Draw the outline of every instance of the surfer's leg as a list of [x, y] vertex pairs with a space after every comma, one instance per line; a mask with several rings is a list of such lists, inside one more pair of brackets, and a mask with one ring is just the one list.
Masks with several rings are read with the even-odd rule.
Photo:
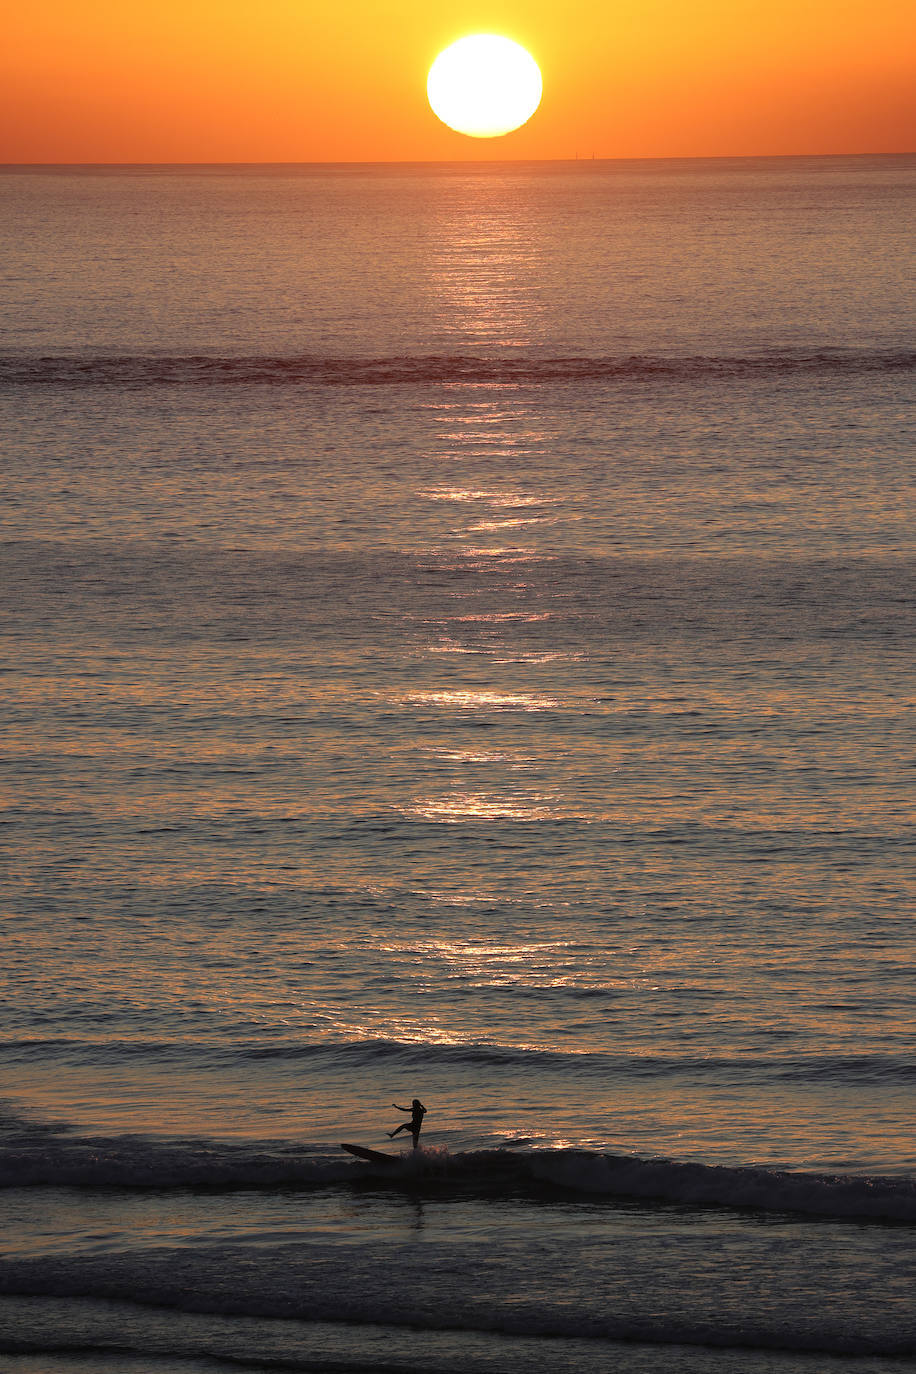
[[400, 1132], [405, 1131], [409, 1129], [409, 1123], [403, 1123], [393, 1131], [388, 1133], [389, 1138], [392, 1138]]

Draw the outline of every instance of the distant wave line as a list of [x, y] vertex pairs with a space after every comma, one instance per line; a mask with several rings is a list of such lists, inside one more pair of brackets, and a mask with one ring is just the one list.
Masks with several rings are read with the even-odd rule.
[[224, 357], [212, 355], [152, 356], [105, 355], [87, 356], [0, 356], [0, 385], [153, 387], [165, 385], [188, 386], [358, 386], [468, 384], [517, 385], [561, 383], [681, 381], [832, 374], [906, 372], [916, 370], [916, 350], [825, 350], [802, 350], [744, 356], [629, 356], [485, 357], [458, 354], [378, 357], [270, 356]]
[[606, 1052], [599, 1050], [566, 1050], [483, 1041], [451, 1042], [408, 1041], [382, 1037], [307, 1041], [247, 1039], [211, 1040], [204, 1037], [170, 1040], [34, 1035], [0, 1039], [0, 1055], [26, 1058], [54, 1054], [103, 1061], [128, 1057], [149, 1058], [176, 1064], [188, 1060], [198, 1066], [202, 1058], [215, 1062], [255, 1061], [295, 1063], [326, 1059], [336, 1066], [374, 1066], [393, 1063], [405, 1067], [464, 1064], [514, 1068], [535, 1063], [543, 1070], [589, 1075], [648, 1078], [685, 1075], [704, 1078], [737, 1075], [743, 1080], [756, 1073], [767, 1081], [916, 1082], [916, 1064], [909, 1057], [868, 1055], [702, 1056]]

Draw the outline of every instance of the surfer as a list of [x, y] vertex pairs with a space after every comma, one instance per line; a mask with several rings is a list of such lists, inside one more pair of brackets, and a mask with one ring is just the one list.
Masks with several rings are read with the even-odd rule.
[[400, 1124], [394, 1131], [387, 1133], [390, 1139], [402, 1131], [412, 1133], [414, 1150], [418, 1147], [418, 1142], [423, 1120], [427, 1110], [419, 1100], [414, 1098], [410, 1107], [403, 1107], [393, 1103], [396, 1110], [411, 1113], [411, 1121]]

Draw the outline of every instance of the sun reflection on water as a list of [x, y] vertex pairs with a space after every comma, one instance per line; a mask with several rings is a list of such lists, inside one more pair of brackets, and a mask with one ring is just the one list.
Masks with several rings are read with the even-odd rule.
[[493, 690], [445, 689], [422, 691], [409, 694], [403, 700], [409, 704], [422, 705], [432, 705], [462, 711], [486, 710], [493, 711], [519, 710], [526, 711], [539, 711], [559, 709], [561, 704], [557, 698], [531, 693], [506, 693]]
[[428, 756], [449, 762], [486, 764], [487, 763], [504, 763], [511, 766], [522, 767], [529, 761], [527, 757], [519, 754], [506, 751], [454, 749], [440, 749], [427, 751]]
[[[432, 528], [423, 569], [440, 587], [438, 613], [420, 618], [429, 635], [420, 652], [430, 675], [397, 700], [416, 711], [444, 713], [444, 727], [459, 732], [485, 715], [489, 728], [520, 728], [511, 718], [571, 709], [563, 689], [563, 669], [577, 658], [551, 639], [549, 627], [557, 612], [533, 601], [534, 572], [558, 558], [550, 534], [565, 518], [562, 496], [544, 479], [558, 442], [541, 409], [532, 406], [523, 392], [470, 383], [441, 390], [426, 406], [433, 434], [430, 457], [443, 477], [417, 486], [416, 499], [433, 504], [428, 514]], [[465, 352], [497, 353], [538, 347], [541, 339], [543, 261], [538, 238], [521, 205], [510, 215], [503, 213], [511, 185], [478, 178], [441, 183], [435, 241], [429, 254], [427, 287], [444, 342], [460, 337]], [[509, 748], [463, 749], [457, 740], [430, 755], [447, 774], [431, 786], [429, 775], [420, 774], [398, 808], [405, 817], [440, 825], [500, 822], [536, 825], [586, 817], [580, 804], [553, 788], [545, 790], [537, 760]], [[456, 961], [462, 978], [482, 977], [494, 960], [512, 961], [521, 969], [540, 946], [481, 946], [473, 956], [464, 948], [441, 945], [422, 957]], [[477, 681], [455, 682], [465, 665]], [[438, 1028], [428, 1025], [423, 1034], [440, 1043]]]
[[441, 823], [486, 820], [498, 820], [512, 822], [530, 822], [557, 818], [558, 812], [547, 795], [532, 796], [524, 800], [467, 790], [423, 801], [402, 809], [402, 814]]
[[502, 529], [517, 528], [546, 523], [548, 518], [532, 516], [477, 521], [467, 527], [467, 532], [474, 533], [492, 532]]
[[536, 495], [527, 495], [517, 492], [510, 492], [452, 487], [434, 487], [420, 490], [417, 494], [421, 497], [435, 501], [451, 501], [462, 504], [480, 502], [495, 508], [521, 509], [557, 503], [559, 498], [544, 494]]
[[555, 612], [498, 611], [488, 611], [486, 612], [469, 612], [460, 614], [444, 615], [434, 623], [473, 624], [489, 624], [496, 625], [516, 623], [532, 624], [553, 619]]
[[[543, 337], [545, 326], [543, 229], [539, 217], [529, 209], [511, 180], [469, 178], [441, 182], [429, 252], [423, 259], [428, 265], [428, 290], [439, 329], [445, 339], [460, 339], [463, 346], [498, 346], [515, 350], [535, 346]], [[506, 213], [507, 197], [512, 203], [512, 213]]]

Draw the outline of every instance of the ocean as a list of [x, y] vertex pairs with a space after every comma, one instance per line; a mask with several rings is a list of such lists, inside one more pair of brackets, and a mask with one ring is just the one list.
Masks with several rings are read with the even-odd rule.
[[[0, 1010], [0, 1358], [4, 1374], [201, 1374], [221, 1368], [375, 1374], [814, 1374], [887, 1374], [916, 1368], [916, 1189], [912, 781], [916, 156], [685, 161], [234, 167], [5, 168], [0, 177], [0, 423], [2, 460], [3, 994]], [[428, 1108], [418, 1150], [394, 1131], [415, 1096]], [[392, 1163], [368, 1164], [339, 1149], [343, 1141], [387, 1152]]]

